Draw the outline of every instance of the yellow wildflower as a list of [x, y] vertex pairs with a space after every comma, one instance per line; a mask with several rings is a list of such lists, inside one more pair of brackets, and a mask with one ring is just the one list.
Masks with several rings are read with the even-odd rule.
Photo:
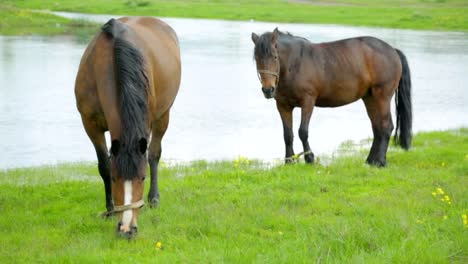
[[445, 195], [444, 198], [446, 201], [450, 201], [450, 197], [447, 195]]
[[158, 249], [159, 250], [163, 248], [162, 244], [159, 240], [156, 244], [156, 249]]
[[432, 192], [432, 195], [435, 196], [438, 194], [436, 192]]
[[280, 231], [277, 233], [281, 236], [284, 234], [282, 233], [284, 232]]
[[443, 162], [441, 163], [442, 167], [445, 167], [445, 162]]
[[443, 192], [442, 187], [441, 189], [440, 187], [435, 190], [440, 194], [444, 194], [444, 190]]
[[467, 215], [465, 214], [463, 214], [462, 217], [465, 221], [467, 219]]
[[446, 216], [445, 214], [443, 217], [444, 220], [447, 220], [448, 218], [447, 214]]

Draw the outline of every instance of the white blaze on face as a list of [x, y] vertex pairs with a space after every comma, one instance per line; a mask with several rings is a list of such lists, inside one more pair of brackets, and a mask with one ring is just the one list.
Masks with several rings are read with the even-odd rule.
[[[131, 209], [123, 212], [121, 230], [127, 233], [130, 229], [130, 225], [132, 218], [133, 210]], [[125, 181], [124, 184], [124, 205], [127, 205], [132, 203], [132, 181]]]

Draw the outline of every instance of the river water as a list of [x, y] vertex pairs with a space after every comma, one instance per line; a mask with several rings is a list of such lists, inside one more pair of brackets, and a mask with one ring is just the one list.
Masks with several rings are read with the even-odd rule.
[[[176, 161], [232, 159], [240, 155], [258, 159], [269, 160], [283, 158], [284, 150], [281, 122], [273, 100], [266, 100], [262, 95], [252, 55], [253, 44], [250, 39], [251, 32], [261, 33], [272, 30], [276, 27], [316, 42], [322, 42], [364, 35], [375, 36], [402, 50], [408, 57], [413, 79], [414, 131], [438, 130], [468, 126], [468, 33], [402, 30], [344, 26], [222, 21], [218, 20], [186, 19], [164, 18], [177, 32], [181, 43], [183, 75], [180, 91], [172, 110], [169, 128], [163, 141], [163, 159]], [[80, 58], [87, 44], [78, 38], [70, 36], [50, 37], [33, 36], [23, 37], [10, 37], [0, 36], [0, 168], [22, 167], [73, 161], [96, 161], [94, 150], [82, 127], [80, 117], [76, 109], [74, 95], [74, 82]], [[332, 154], [343, 141], [351, 140], [358, 141], [373, 135], [362, 101], [338, 108], [315, 108], [310, 127], [310, 145], [316, 154]], [[83, 18], [104, 23], [113, 16], [105, 15], [89, 15], [58, 13], [63, 16]], [[298, 129], [300, 112], [297, 108], [294, 115], [294, 132]], [[296, 152], [302, 151], [300, 141], [296, 132], [295, 143]]]

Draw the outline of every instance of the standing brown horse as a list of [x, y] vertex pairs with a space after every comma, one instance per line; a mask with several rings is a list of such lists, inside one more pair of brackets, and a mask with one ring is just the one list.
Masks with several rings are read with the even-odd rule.
[[295, 107], [301, 107], [301, 122], [299, 130], [299, 136], [303, 145], [306, 163], [313, 163], [314, 157], [308, 142], [308, 127], [314, 106], [323, 107], [336, 107], [348, 104], [360, 99], [364, 102], [372, 127], [374, 137], [367, 163], [380, 167], [386, 165], [386, 154], [390, 137], [394, 127], [392, 122], [390, 102], [392, 97], [395, 93], [396, 111], [397, 122], [395, 139], [405, 150], [410, 148], [412, 136], [412, 115], [410, 70], [405, 56], [401, 51], [392, 47], [383, 41], [372, 37], [360, 37], [325, 43], [314, 44], [303, 38], [294, 36], [288, 33], [283, 33], [277, 29], [259, 36], [252, 32], [252, 40], [255, 44], [254, 53], [258, 73], [262, 86], [262, 90], [266, 98], [274, 98], [283, 123], [284, 137], [286, 148], [286, 162], [292, 162], [294, 156], [293, 145], [292, 112]]
[[[169, 112], [178, 92], [181, 75], [181, 65], [178, 39], [173, 29], [160, 20], [146, 17], [126, 17], [116, 20], [112, 19], [103, 26], [101, 31], [88, 46], [82, 58], [76, 80], [75, 91], [77, 105], [85, 129], [94, 146], [97, 155], [99, 172], [104, 182], [107, 212], [110, 214], [117, 213], [119, 218], [118, 233], [130, 237], [136, 233], [138, 209], [144, 204], [142, 197], [147, 165], [146, 156], [150, 165], [151, 185], [148, 198], [151, 205], [156, 205], [159, 201], [158, 178], [158, 165], [161, 154], [161, 141], [169, 123]], [[104, 131], [109, 131], [112, 143], [109, 156], [104, 135]], [[147, 156], [147, 148], [150, 135], [152, 135]]]

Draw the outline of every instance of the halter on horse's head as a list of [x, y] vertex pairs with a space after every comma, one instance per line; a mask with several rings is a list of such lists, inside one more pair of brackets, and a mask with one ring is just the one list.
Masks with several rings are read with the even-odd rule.
[[257, 74], [260, 81], [262, 85], [262, 90], [264, 95], [267, 99], [275, 97], [276, 88], [277, 89], [280, 77], [280, 61], [279, 54], [277, 48], [277, 43], [279, 32], [277, 28], [271, 33], [269, 33], [259, 36], [252, 32], [252, 41], [255, 43], [254, 56], [256, 62], [257, 70]]

